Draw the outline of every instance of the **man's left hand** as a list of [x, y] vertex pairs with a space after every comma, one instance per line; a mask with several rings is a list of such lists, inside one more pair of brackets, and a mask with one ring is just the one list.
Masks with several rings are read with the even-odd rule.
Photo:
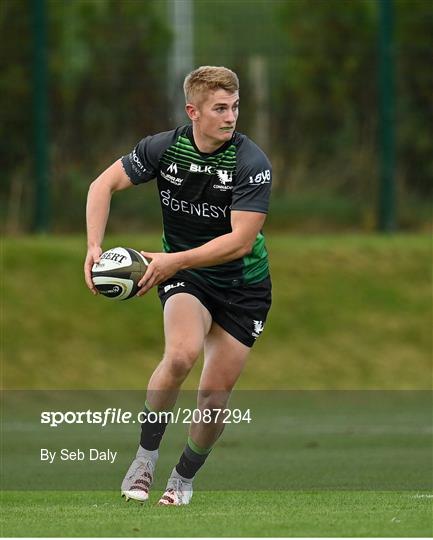
[[148, 292], [153, 287], [165, 281], [175, 274], [180, 269], [179, 254], [175, 253], [152, 253], [141, 251], [141, 254], [147, 259], [152, 259], [143, 278], [138, 282], [139, 290], [136, 296], [141, 296]]

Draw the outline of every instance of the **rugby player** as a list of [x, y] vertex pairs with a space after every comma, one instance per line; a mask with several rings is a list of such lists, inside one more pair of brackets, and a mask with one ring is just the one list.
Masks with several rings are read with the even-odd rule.
[[[239, 84], [237, 75], [226, 67], [202, 66], [187, 75], [184, 82], [186, 109], [191, 124], [143, 138], [131, 152], [115, 162], [90, 185], [87, 204], [88, 251], [85, 261], [85, 279], [90, 291], [97, 293], [90, 275], [92, 264], [99, 262], [112, 193], [156, 179], [163, 216], [163, 253], [141, 252], [152, 260], [139, 285], [139, 297], [156, 285], [163, 308], [165, 340], [164, 356], [148, 382], [145, 406], [145, 413], [172, 410], [182, 384], [202, 351], [205, 357], [197, 397], [197, 409], [224, 409], [234, 386], [244, 367], [251, 348], [263, 329], [271, 303], [271, 285], [266, 248], [262, 231], [267, 212], [271, 185], [271, 165], [263, 151], [245, 135], [235, 131], [239, 110]], [[166, 489], [159, 502], [165, 505], [182, 505], [190, 502], [194, 477], [207, 458], [223, 430], [222, 414], [211, 423], [192, 422], [185, 448], [168, 481]], [[121, 493], [128, 499], [147, 500], [154, 475], [160, 443], [167, 424], [163, 421], [155, 423], [142, 422], [138, 451], [121, 485]]]

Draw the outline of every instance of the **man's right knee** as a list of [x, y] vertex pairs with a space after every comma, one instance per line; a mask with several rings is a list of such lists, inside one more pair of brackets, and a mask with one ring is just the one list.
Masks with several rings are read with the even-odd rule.
[[192, 349], [184, 348], [180, 348], [172, 351], [166, 351], [161, 363], [164, 370], [167, 370], [171, 377], [183, 380], [188, 374], [194, 365], [200, 353], [198, 350], [191, 348]]

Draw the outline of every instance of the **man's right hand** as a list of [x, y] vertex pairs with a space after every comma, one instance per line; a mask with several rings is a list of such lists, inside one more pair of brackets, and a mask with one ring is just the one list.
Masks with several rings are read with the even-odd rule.
[[93, 247], [89, 247], [87, 253], [84, 265], [84, 269], [85, 281], [87, 286], [94, 295], [98, 294], [97, 290], [93, 283], [91, 276], [91, 270], [94, 263], [98, 263], [100, 261], [100, 257], [102, 253], [101, 247], [97, 246]]

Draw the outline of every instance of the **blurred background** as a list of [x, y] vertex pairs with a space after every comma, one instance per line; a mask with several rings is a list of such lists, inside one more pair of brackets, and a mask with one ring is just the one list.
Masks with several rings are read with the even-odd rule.
[[[302, 231], [398, 229], [403, 230], [427, 230], [431, 221], [431, 201], [433, 169], [432, 108], [432, 4], [427, 0], [3, 0], [1, 10], [2, 35], [0, 88], [3, 104], [0, 136], [3, 142], [2, 213], [6, 232], [41, 230], [56, 232], [82, 232], [87, 185], [110, 163], [127, 152], [146, 134], [167, 130], [188, 120], [183, 111], [182, 81], [186, 72], [202, 64], [225, 65], [238, 72], [241, 83], [241, 113], [238, 127], [265, 149], [274, 166], [274, 198], [268, 226]], [[160, 227], [156, 190], [151, 189], [141, 199], [130, 193], [114, 204], [110, 226], [115, 230]]]
[[[240, 75], [241, 112], [238, 128], [262, 146], [272, 161], [274, 173], [273, 195], [266, 229], [274, 282], [274, 304], [267, 330], [253, 351], [252, 367], [241, 383], [250, 388], [423, 388], [431, 385], [431, 248], [433, 152], [432, 91], [433, 12], [430, 0], [3, 0], [0, 9], [2, 70], [0, 74], [2, 162], [1, 199], [4, 281], [4, 383], [10, 387], [141, 387], [162, 353], [161, 311], [155, 294], [145, 300], [116, 304], [91, 297], [84, 288], [81, 269], [85, 251], [85, 202], [89, 183], [112, 162], [129, 151], [143, 136], [184, 124], [182, 84], [185, 73], [201, 64], [226, 65]], [[121, 245], [159, 251], [161, 224], [157, 191], [151, 182], [113, 198], [105, 248]], [[119, 357], [127, 359], [119, 376]]]

